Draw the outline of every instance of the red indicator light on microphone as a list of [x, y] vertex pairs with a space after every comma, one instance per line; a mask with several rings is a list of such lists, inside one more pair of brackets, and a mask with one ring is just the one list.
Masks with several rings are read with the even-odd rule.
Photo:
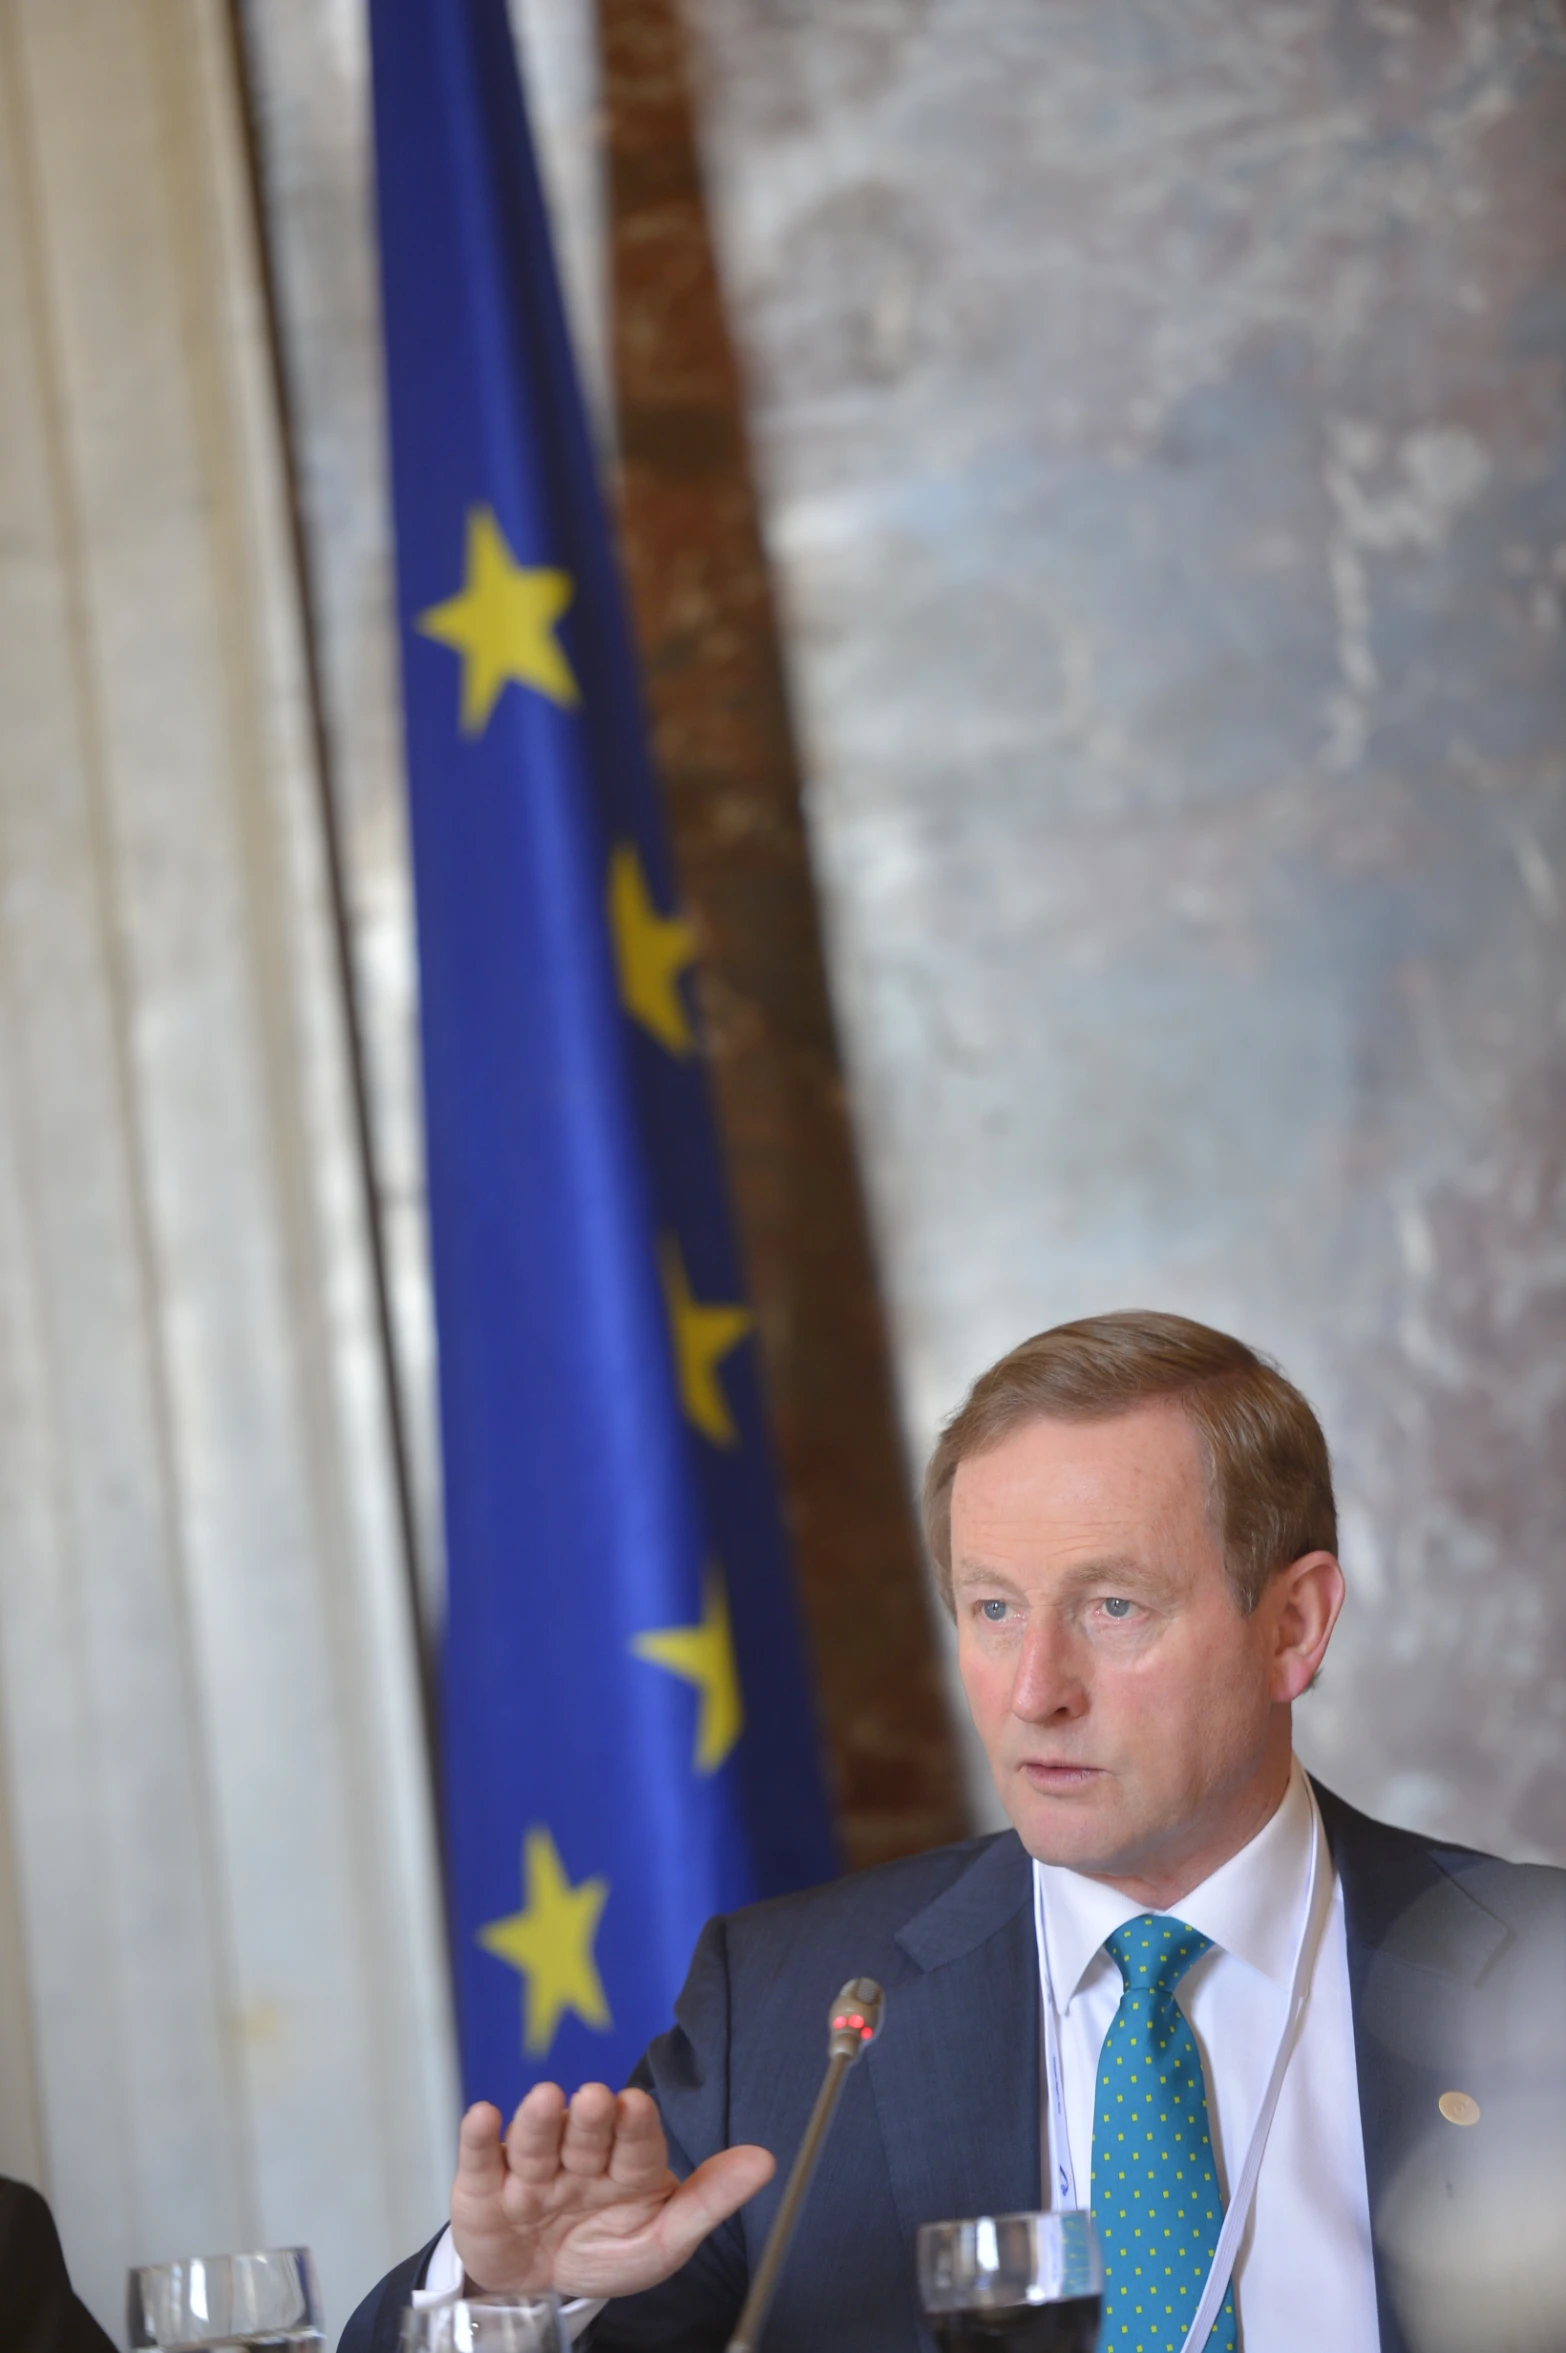
[[867, 2042], [873, 2038], [873, 2029], [867, 2026], [860, 2026], [861, 2040]]
[[845, 2028], [849, 2022], [845, 2016], [839, 2015], [833, 2019], [833, 2026], [835, 2030], [841, 2030]]
[[862, 2014], [856, 2012], [849, 2017], [848, 2022], [854, 2029], [863, 2030], [865, 2023]]

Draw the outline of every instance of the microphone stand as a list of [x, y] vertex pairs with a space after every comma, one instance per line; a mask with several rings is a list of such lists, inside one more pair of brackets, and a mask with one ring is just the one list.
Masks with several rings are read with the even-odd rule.
[[734, 2334], [729, 2341], [726, 2353], [756, 2353], [777, 2280], [847, 2072], [880, 2027], [884, 2006], [883, 1990], [871, 1979], [854, 1979], [844, 1986], [833, 2004], [826, 2071]]

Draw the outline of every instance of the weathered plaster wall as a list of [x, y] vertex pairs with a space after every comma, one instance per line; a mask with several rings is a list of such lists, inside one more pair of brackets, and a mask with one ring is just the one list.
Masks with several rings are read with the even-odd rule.
[[982, 1362], [1030, 1328], [1108, 1304], [1162, 1303], [1229, 1325], [1277, 1353], [1319, 1403], [1340, 1461], [1353, 1605], [1302, 1729], [1308, 1754], [1348, 1794], [1406, 1821], [1566, 1861], [1566, 1263], [1560, 1215], [1566, 1111], [1560, 875], [1566, 851], [1560, 610], [1566, 587], [1566, 17], [1554, 0], [1406, 7], [1217, 0], [694, 0], [719, 243], [745, 352], [811, 781], [810, 816], [915, 1452]]

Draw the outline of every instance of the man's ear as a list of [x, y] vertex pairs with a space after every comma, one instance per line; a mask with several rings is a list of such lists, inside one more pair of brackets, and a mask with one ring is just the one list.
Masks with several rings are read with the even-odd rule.
[[1269, 1603], [1274, 1635], [1272, 1698], [1285, 1705], [1302, 1696], [1318, 1673], [1343, 1604], [1346, 1588], [1341, 1566], [1333, 1553], [1317, 1551], [1299, 1557], [1277, 1573], [1263, 1601]]

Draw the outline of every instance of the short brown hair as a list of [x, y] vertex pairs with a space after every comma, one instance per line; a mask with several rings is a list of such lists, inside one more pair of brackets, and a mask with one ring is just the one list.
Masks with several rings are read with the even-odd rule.
[[923, 1489], [924, 1529], [942, 1600], [952, 1610], [951, 1490], [959, 1463], [994, 1447], [1020, 1426], [1037, 1419], [1103, 1421], [1157, 1399], [1178, 1403], [1194, 1424], [1208, 1459], [1211, 1509], [1238, 1607], [1249, 1614], [1276, 1571], [1313, 1550], [1336, 1551], [1336, 1517], [1329, 1455], [1323, 1432], [1308, 1402], [1271, 1362], [1241, 1341], [1180, 1315], [1128, 1309], [1060, 1325], [1024, 1341], [982, 1374], [944, 1428], [930, 1458]]

